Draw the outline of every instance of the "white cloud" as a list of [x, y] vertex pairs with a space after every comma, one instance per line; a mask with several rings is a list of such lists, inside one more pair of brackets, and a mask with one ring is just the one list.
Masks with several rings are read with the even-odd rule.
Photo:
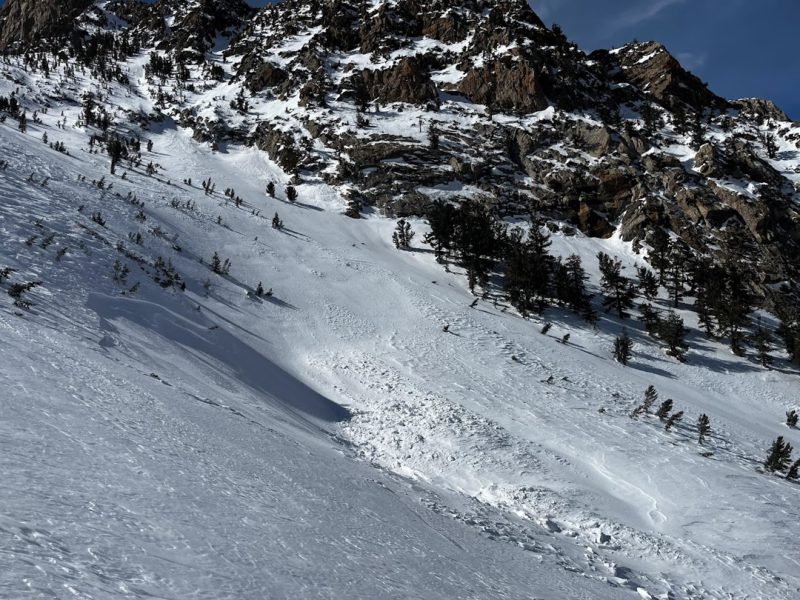
[[568, 1], [569, 0], [530, 0], [530, 3], [534, 11], [543, 21], [547, 22], [551, 20]]
[[[632, 27], [655, 17], [665, 10], [678, 4], [683, 4], [687, 0], [628, 0], [627, 4], [633, 4], [626, 10], [616, 11], [614, 6], [615, 2], [611, 2], [608, 10], [604, 15], [598, 26], [606, 30], [609, 35]], [[546, 22], [558, 20], [557, 15], [562, 14], [568, 9], [579, 10], [581, 1], [573, 0], [529, 0], [530, 5], [540, 18]]]
[[678, 53], [675, 57], [679, 60], [683, 67], [691, 71], [701, 69], [706, 63], [709, 55], [705, 52], [699, 53], [685, 52], [683, 53]]
[[611, 31], [614, 32], [620, 31], [651, 19], [655, 17], [666, 9], [678, 4], [682, 4], [686, 0], [639, 0], [634, 7], [624, 12], [616, 18], [611, 21]]

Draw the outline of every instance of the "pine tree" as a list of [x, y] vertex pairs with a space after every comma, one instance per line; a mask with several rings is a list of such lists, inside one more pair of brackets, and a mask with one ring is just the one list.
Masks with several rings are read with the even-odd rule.
[[697, 291], [695, 302], [693, 307], [698, 317], [698, 321], [705, 331], [707, 336], [713, 336], [715, 330], [715, 326], [709, 304], [705, 287], [700, 287]]
[[645, 328], [649, 335], [654, 336], [658, 335], [661, 325], [661, 318], [652, 305], [648, 304], [639, 304], [640, 320], [644, 323]]
[[754, 301], [753, 295], [747, 287], [750, 277], [740, 266], [731, 261], [724, 268], [723, 284], [720, 295], [716, 302], [712, 305], [712, 309], [718, 322], [720, 331], [729, 337], [731, 350], [738, 355], [744, 355], [742, 344], [742, 331], [750, 322], [750, 314]]
[[602, 276], [601, 285], [604, 295], [603, 304], [607, 312], [613, 308], [621, 319], [627, 317], [627, 310], [633, 307], [633, 302], [636, 295], [635, 290], [629, 279], [622, 275], [622, 262], [618, 259], [613, 259], [605, 253], [601, 252], [597, 255]]
[[698, 437], [698, 441], [701, 446], [704, 442], [706, 437], [710, 431], [710, 422], [709, 417], [705, 414], [701, 414], [697, 421]]
[[265, 291], [264, 289], [261, 281], [259, 281], [255, 292], [258, 297], [262, 297], [264, 295]]
[[212, 258], [211, 263], [211, 268], [214, 273], [221, 274], [222, 272], [222, 263], [220, 258], [217, 252], [215, 251]]
[[667, 399], [662, 403], [656, 413], [656, 417], [663, 421], [667, 418], [673, 407], [673, 400]]
[[496, 222], [487, 207], [474, 201], [462, 202], [455, 215], [452, 243], [453, 249], [457, 252], [460, 264], [467, 273], [469, 289], [474, 292], [476, 286], [486, 287], [490, 270], [494, 267], [499, 253], [503, 248], [503, 244], [499, 243], [504, 234], [502, 226]]
[[546, 322], [542, 328], [540, 332], [541, 334], [546, 335], [550, 330], [552, 326], [552, 322]]
[[760, 318], [756, 328], [750, 337], [751, 342], [756, 351], [757, 356], [760, 363], [763, 367], [768, 368], [773, 364], [773, 359], [770, 353], [772, 349], [772, 343], [774, 339], [769, 329], [764, 327]]
[[777, 158], [779, 147], [777, 143], [776, 136], [771, 133], [765, 133], [762, 139], [762, 141], [765, 150], [769, 158], [773, 160]]
[[589, 279], [580, 257], [576, 254], [570, 254], [564, 262], [563, 270], [565, 279], [566, 301], [567, 305], [573, 310], [581, 313], [590, 320], [589, 316], [594, 312], [592, 308], [592, 296], [586, 290], [586, 283]]
[[650, 410], [658, 398], [658, 394], [656, 389], [653, 385], [649, 385], [645, 392], [643, 406], [645, 414], [649, 414]]
[[415, 234], [412, 230], [410, 224], [404, 219], [400, 219], [398, 222], [392, 237], [393, 242], [396, 248], [406, 250], [410, 248], [410, 244]]
[[283, 228], [283, 223], [279, 216], [277, 212], [276, 212], [272, 220], [272, 227], [277, 230], [282, 230]]
[[675, 313], [670, 311], [665, 319], [661, 320], [659, 328], [659, 336], [668, 346], [667, 354], [682, 362], [685, 358], [685, 354], [688, 348], [684, 340], [685, 337], [688, 333], [688, 329], [684, 327], [683, 319]]
[[647, 300], [651, 300], [658, 295], [658, 279], [655, 274], [645, 267], [641, 267], [637, 269], [638, 280], [638, 288], [640, 292]]
[[683, 298], [685, 290], [684, 286], [685, 282], [685, 270], [688, 259], [688, 251], [682, 243], [673, 243], [670, 248], [667, 261], [668, 261], [665, 272], [665, 285], [674, 308], [678, 307], [681, 299]]
[[695, 148], [700, 148], [705, 142], [705, 127], [703, 123], [701, 111], [696, 111], [691, 122], [691, 126], [692, 146]]
[[269, 197], [274, 198], [275, 198], [275, 193], [276, 187], [274, 182], [270, 181], [267, 185], [266, 188], [266, 192]]
[[655, 268], [658, 274], [659, 285], [664, 285], [665, 281], [665, 274], [668, 264], [668, 258], [670, 246], [670, 240], [663, 228], [659, 227], [655, 229], [650, 237], [649, 242], [652, 248], [648, 254], [651, 265]]
[[672, 414], [667, 421], [665, 425], [665, 430], [670, 431], [673, 426], [682, 420], [684, 413], [683, 411], [679, 411]]
[[449, 256], [453, 248], [455, 235], [457, 215], [456, 210], [454, 206], [441, 200], [437, 200], [428, 211], [428, 221], [431, 229], [430, 233], [426, 235], [424, 241], [433, 247], [437, 262], [443, 263], [445, 258]]
[[645, 102], [641, 105], [640, 112], [643, 122], [643, 131], [649, 136], [653, 136], [656, 132], [660, 125], [660, 116], [658, 111], [649, 102]]
[[786, 478], [788, 480], [797, 480], [800, 475], [800, 458], [791, 465], [787, 473]]
[[114, 175], [116, 166], [122, 158], [127, 155], [127, 147], [123, 141], [115, 137], [109, 140], [107, 144], [107, 151], [111, 160], [110, 172]]
[[796, 307], [787, 308], [786, 305], [783, 305], [780, 324], [777, 332], [783, 341], [786, 350], [791, 360], [796, 364], [800, 364], [800, 310]]
[[680, 135], [686, 135], [689, 131], [689, 125], [687, 113], [682, 102], [678, 102], [673, 109], [673, 122], [676, 133]]
[[287, 200], [291, 203], [296, 202], [298, 197], [298, 193], [295, 187], [289, 184], [286, 188], [285, 193]]
[[504, 254], [506, 265], [504, 284], [510, 302], [523, 316], [530, 310], [542, 312], [546, 306], [552, 278], [554, 261], [547, 251], [551, 243], [549, 236], [541, 232], [540, 228], [534, 226], [525, 238], [522, 229], [515, 228], [507, 235]]
[[630, 416], [631, 419], [637, 419], [640, 415], [644, 413], [644, 409], [643, 405], [639, 404], [641, 405], [636, 406], [629, 416]]
[[627, 365], [632, 356], [632, 351], [633, 343], [628, 334], [626, 329], [623, 329], [622, 334], [615, 339], [614, 348], [614, 356], [615, 360], [623, 365]]
[[767, 459], [764, 464], [765, 468], [770, 472], [783, 471], [787, 469], [791, 461], [792, 446], [787, 442], [785, 442], [783, 436], [779, 436], [773, 443], [770, 449]]
[[798, 414], [797, 410], [793, 409], [786, 412], [786, 425], [791, 428], [795, 428], [798, 423]]

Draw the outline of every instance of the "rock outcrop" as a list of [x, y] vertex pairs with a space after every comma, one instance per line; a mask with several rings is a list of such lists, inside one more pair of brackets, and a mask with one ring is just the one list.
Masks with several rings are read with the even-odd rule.
[[17, 49], [22, 50], [37, 45], [51, 37], [63, 35], [72, 30], [74, 20], [95, 2], [92, 0], [8, 0], [0, 10], [0, 51]]

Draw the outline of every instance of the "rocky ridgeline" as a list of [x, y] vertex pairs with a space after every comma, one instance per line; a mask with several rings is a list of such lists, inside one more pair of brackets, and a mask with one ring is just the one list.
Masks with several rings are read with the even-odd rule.
[[[178, 63], [212, 63], [211, 50], [222, 50], [227, 67], [213, 106], [195, 104], [192, 96], [178, 95], [162, 110], [175, 116], [202, 141], [217, 143], [225, 140], [256, 145], [298, 180], [320, 178], [340, 187], [354, 217], [364, 205], [375, 205], [390, 215], [424, 215], [436, 198], [484, 202], [500, 216], [519, 215], [568, 231], [576, 228], [592, 236], [609, 236], [620, 226], [623, 238], [646, 243], [657, 228], [667, 228], [704, 256], [737, 252], [758, 268], [757, 283], [766, 294], [777, 283], [797, 280], [800, 257], [799, 179], [787, 164], [800, 144], [800, 128], [768, 100], [729, 101], [714, 94], [658, 43], [652, 42], [584, 54], [557, 29], [548, 29], [524, 0], [408, 0], [348, 2], [289, 0], [254, 11], [239, 0], [161, 0], [153, 4], [120, 0], [106, 4], [102, 12], [116, 35], [129, 36], [142, 50], [169, 54]], [[0, 46], [9, 50], [29, 49], [42, 41], [80, 43], [80, 24], [66, 32], [53, 8], [57, 4], [62, 11], [100, 11], [89, 2], [34, 2], [11, 0], [3, 10]]]

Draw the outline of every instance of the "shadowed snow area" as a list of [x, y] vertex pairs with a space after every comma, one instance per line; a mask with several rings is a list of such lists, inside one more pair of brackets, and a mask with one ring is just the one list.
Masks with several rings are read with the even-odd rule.
[[314, 391], [272, 363], [239, 338], [223, 329], [217, 328], [210, 329], [212, 321], [208, 320], [206, 324], [197, 323], [154, 303], [131, 298], [115, 298], [90, 292], [87, 306], [96, 312], [100, 318], [112, 322], [123, 320], [142, 328], [138, 333], [148, 343], [153, 344], [158, 337], [173, 343], [186, 352], [199, 364], [205, 364], [211, 369], [229, 372], [231, 379], [252, 388], [255, 392], [273, 401], [288, 403], [287, 408], [325, 422], [333, 422], [345, 420], [349, 414], [345, 409]]

